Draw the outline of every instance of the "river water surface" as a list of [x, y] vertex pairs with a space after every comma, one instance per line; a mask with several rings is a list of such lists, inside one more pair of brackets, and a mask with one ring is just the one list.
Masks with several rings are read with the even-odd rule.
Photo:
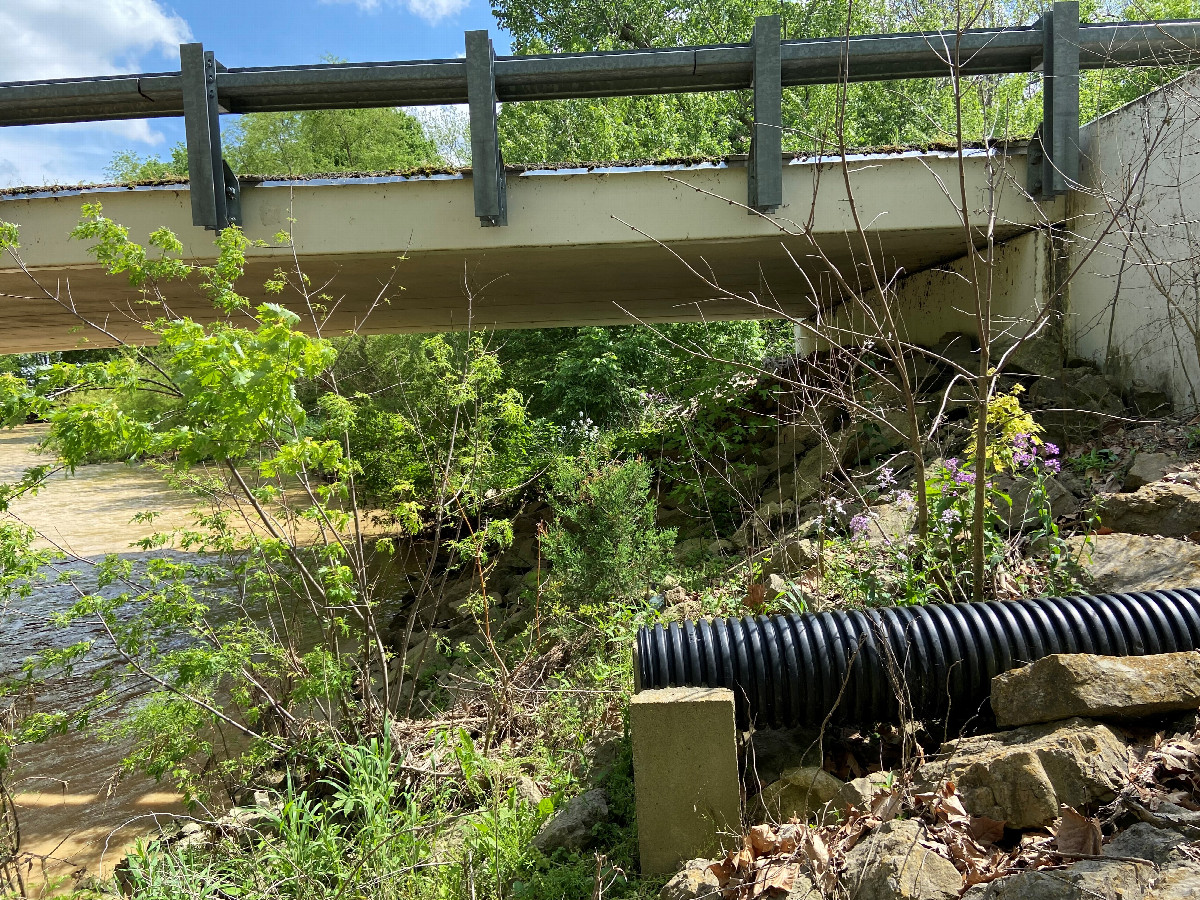
[[[169, 788], [142, 776], [112, 780], [126, 749], [122, 743], [104, 743], [89, 735], [69, 734], [21, 748], [8, 779], [19, 817], [23, 851], [34, 854], [33, 868], [25, 876], [36, 890], [69, 889], [72, 875], [108, 875], [133, 840], [157, 830], [156, 819], [183, 811], [179, 796]], [[141, 538], [185, 523], [193, 501], [172, 491], [159, 474], [145, 468], [120, 463], [80, 467], [72, 476], [58, 475], [35, 497], [16, 502], [14, 512], [51, 542], [88, 561], [112, 552], [126, 556], [135, 563], [149, 556], [130, 546]], [[0, 611], [0, 671], [12, 675], [32, 652], [87, 638], [103, 639], [103, 632], [83, 623], [63, 630], [46, 624], [49, 614], [69, 607], [79, 594], [71, 586], [49, 583], [36, 586], [30, 598], [14, 600]], [[15, 480], [23, 469], [43, 461], [32, 451], [46, 431], [38, 425], [0, 432], [0, 481]], [[79, 708], [97, 689], [86, 666], [67, 679], [61, 679], [36, 698], [35, 708], [54, 710]], [[67, 567], [78, 571], [77, 583], [87, 590], [90, 564], [74, 561]], [[132, 521], [136, 514], [154, 509], [162, 514], [152, 523]]]

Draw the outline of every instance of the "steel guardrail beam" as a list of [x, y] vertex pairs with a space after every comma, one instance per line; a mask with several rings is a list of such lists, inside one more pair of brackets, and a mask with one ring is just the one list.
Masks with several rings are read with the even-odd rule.
[[[782, 41], [780, 48], [782, 86], [940, 77], [950, 74], [950, 59], [957, 58], [963, 75], [1035, 72], [1043, 59], [1043, 35], [1040, 25], [1019, 28], [859, 36]], [[753, 47], [749, 44], [495, 58], [496, 96], [502, 102], [750, 89], [753, 79]], [[237, 68], [217, 72], [217, 85], [222, 109], [236, 113], [290, 110], [467, 103], [467, 65], [463, 59]], [[183, 115], [182, 80], [180, 73], [146, 73], [82, 79], [0, 83], [0, 126], [176, 116]], [[1079, 25], [1079, 54], [1081, 70], [1120, 66], [1197, 64], [1200, 60], [1200, 21], [1183, 21]]]
[[741, 44], [496, 58], [486, 31], [467, 32], [466, 59], [225, 69], [199, 44], [181, 45], [181, 72], [0, 84], [0, 126], [176, 116], [185, 117], [194, 224], [216, 230], [241, 221], [238, 179], [222, 159], [218, 114], [341, 108], [394, 107], [468, 103], [470, 110], [476, 216], [485, 227], [507, 225], [506, 189], [496, 117], [497, 103], [749, 89], [754, 92], [754, 125], [748, 165], [748, 207], [768, 214], [782, 205], [782, 88], [806, 85], [1044, 71], [1044, 119], [1028, 156], [1030, 193], [1046, 199], [1078, 186], [1079, 71], [1114, 66], [1176, 66], [1200, 63], [1200, 20], [1081, 25], [1076, 0], [1057, 0], [1036, 24], [1024, 27], [854, 36], [781, 41], [778, 16], [757, 17], [752, 42]]

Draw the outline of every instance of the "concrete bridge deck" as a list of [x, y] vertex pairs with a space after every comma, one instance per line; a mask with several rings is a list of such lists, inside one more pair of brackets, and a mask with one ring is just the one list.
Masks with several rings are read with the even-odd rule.
[[[509, 227], [481, 228], [474, 216], [471, 175], [361, 177], [262, 183], [241, 192], [246, 235], [268, 241], [291, 224], [295, 252], [305, 273], [335, 301], [323, 334], [439, 331], [472, 327], [513, 328], [710, 320], [810, 314], [814, 292], [835, 297], [828, 268], [806, 237], [782, 234], [775, 222], [796, 231], [808, 222], [817, 245], [852, 283], [865, 255], [855, 229], [839, 159], [793, 160], [784, 167], [784, 207], [770, 219], [747, 213], [745, 162], [528, 171], [509, 175]], [[64, 304], [69, 300], [83, 317], [101, 322], [123, 341], [144, 341], [139, 322], [162, 311], [148, 310], [122, 276], [106, 276], [82, 244], [67, 237], [86, 201], [101, 201], [107, 216], [127, 226], [136, 241], [163, 225], [180, 235], [187, 259], [211, 260], [213, 235], [192, 225], [188, 188], [181, 186], [24, 190], [0, 195], [0, 220], [20, 225], [23, 260], [41, 283], [65, 303], [48, 300], [8, 258], [0, 259], [0, 354], [109, 345], [108, 337], [84, 326]], [[850, 156], [854, 197], [884, 277], [920, 271], [964, 255], [967, 240], [958, 207], [959, 171], [955, 153], [912, 151]], [[988, 226], [989, 192], [996, 192], [994, 231], [1001, 241], [1062, 217], [1063, 199], [1037, 204], [1023, 191], [1026, 163], [1023, 148], [1010, 148], [1006, 157], [972, 151], [964, 158], [970, 221], [979, 236]], [[252, 249], [241, 291], [256, 300], [268, 298], [261, 285], [276, 269], [292, 267], [292, 248]], [[168, 286], [172, 314], [211, 320], [214, 311], [194, 284]], [[724, 296], [688, 270], [685, 261], [731, 293], [754, 297], [757, 304]], [[395, 268], [387, 302], [366, 315]], [[303, 313], [298, 295], [285, 293], [281, 301]]]

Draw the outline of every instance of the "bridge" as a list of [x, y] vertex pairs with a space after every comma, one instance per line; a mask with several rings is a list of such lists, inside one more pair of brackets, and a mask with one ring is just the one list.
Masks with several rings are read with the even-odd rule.
[[[1079, 129], [1079, 72], [1113, 66], [1186, 66], [1200, 63], [1200, 21], [1084, 24], [1074, 0], [1059, 0], [1031, 27], [781, 41], [778, 16], [759, 17], [748, 44], [496, 58], [486, 32], [467, 32], [464, 59], [227, 69], [199, 44], [184, 44], [179, 72], [0, 85], [0, 126], [183, 115], [190, 177], [181, 184], [16, 190], [0, 194], [0, 219], [21, 225], [23, 263], [42, 290], [9, 260], [0, 260], [0, 352], [64, 349], [145, 338], [138, 292], [102, 272], [81, 243], [67, 240], [83, 202], [96, 200], [137, 239], [165, 224], [181, 237], [188, 260], [212, 259], [212, 230], [238, 223], [255, 240], [291, 230], [292, 246], [253, 248], [244, 285], [252, 300], [274, 270], [298, 265], [330, 297], [322, 334], [712, 320], [813, 314], [815, 301], [870, 289], [869, 264], [914, 312], [907, 325], [932, 338], [965, 307], [961, 258], [990, 235], [1003, 245], [996, 313], [1013, 321], [1062, 292], [1053, 273], [1071, 268], [1049, 244], [1050, 227], [1077, 216], [1076, 234], [1104, 239], [1113, 194], [1139, 174], [1128, 166], [1138, 152], [1153, 152], [1160, 163], [1193, 138], [1189, 117], [1156, 107], [1147, 125], [1136, 111]], [[782, 153], [782, 90], [795, 85], [1018, 72], [1042, 74], [1044, 122], [1030, 142], [957, 150], [908, 149], [823, 157], [801, 157]], [[528, 169], [506, 167], [499, 153], [498, 102], [716, 90], [750, 90], [755, 114], [748, 156], [690, 164]], [[233, 112], [455, 103], [469, 105], [473, 165], [468, 171], [267, 181], [235, 177], [222, 157], [218, 116]], [[171, 313], [205, 319], [213, 313], [196, 285], [171, 292]], [[1133, 132], [1097, 139], [1113, 122], [1175, 129], [1168, 141], [1149, 144]], [[1104, 272], [1088, 302], [1098, 320], [1112, 276]], [[1090, 356], [1113, 352], [1115, 314], [1106, 349], [1088, 345]], [[103, 333], [79, 324], [81, 317], [103, 324]], [[1159, 349], [1148, 369], [1169, 364]]]
[[[251, 249], [241, 289], [254, 300], [270, 299], [261, 286], [277, 270], [299, 267], [334, 299], [324, 333], [424, 332], [479, 327], [516, 328], [809, 315], [815, 285], [828, 285], [832, 265], [853, 279], [865, 252], [854, 226], [840, 159], [791, 159], [782, 168], [786, 203], [772, 216], [749, 214], [745, 203], [747, 166], [736, 159], [702, 164], [509, 171], [509, 227], [480, 229], [474, 218], [471, 174], [361, 177], [269, 182], [241, 189], [243, 227], [248, 237], [273, 242], [278, 231], [292, 231], [292, 246]], [[127, 189], [57, 189], [0, 195], [0, 220], [20, 224], [23, 262], [40, 283], [75, 308], [39, 293], [11, 260], [0, 260], [0, 353], [108, 345], [112, 337], [80, 326], [78, 313], [125, 341], [142, 342], [140, 295], [120, 276], [107, 276], [80, 241], [66, 240], [85, 202], [100, 201], [107, 216], [128, 227], [135, 240], [164, 225], [183, 239], [185, 258], [203, 261], [214, 258], [213, 234], [192, 226], [187, 184]], [[869, 225], [871, 251], [888, 272], [917, 272], [963, 255], [967, 239], [963, 221], [946, 189], [958, 185], [958, 155], [949, 151], [907, 151], [850, 156], [851, 184], [861, 220]], [[1025, 172], [1025, 147], [1017, 146], [1009, 156], [975, 150], [964, 158], [976, 236], [988, 226], [989, 183], [999, 186], [996, 233], [1001, 241], [1061, 217], [1062, 198], [1037, 203], [1019, 186]], [[193, 286], [169, 290], [173, 313], [210, 321], [213, 307]], [[309, 319], [301, 297], [289, 291], [282, 298]]]

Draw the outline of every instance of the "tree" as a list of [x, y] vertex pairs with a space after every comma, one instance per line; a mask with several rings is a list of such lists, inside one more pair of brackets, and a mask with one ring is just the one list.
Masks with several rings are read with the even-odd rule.
[[[346, 171], [393, 171], [445, 164], [435, 142], [426, 135], [419, 121], [407, 112], [394, 108], [257, 113], [239, 117], [223, 130], [224, 154], [233, 169], [241, 174], [290, 175]], [[187, 175], [187, 153], [184, 144], [175, 145], [169, 159], [142, 157], [128, 150], [115, 155], [106, 170], [108, 177], [120, 182], [156, 180]]]
[[[520, 54], [608, 50], [746, 42], [757, 15], [780, 14], [784, 39], [991, 25], [993, 17], [1034, 21], [1037, 5], [1026, 2], [994, 8], [987, 3], [971, 22], [961, 22], [954, 4], [893, 5], [875, 0], [857, 5], [840, 0], [810, 0], [796, 5], [740, 0], [635, 3], [621, 0], [582, 5], [565, 0], [491, 0], [498, 23], [513, 34], [513, 51]], [[505, 158], [512, 162], [607, 160], [722, 155], [747, 152], [753, 117], [750, 91], [512, 104], [503, 107], [501, 133]], [[1005, 75], [980, 81], [981, 87], [956, 106], [949, 78], [853, 85], [848, 90], [844, 112], [839, 113], [837, 85], [785, 89], [783, 114], [785, 151], [809, 151], [834, 146], [833, 124], [837, 121], [851, 147], [954, 141], [958, 110], [969, 138], [1031, 134], [1040, 116], [1040, 95], [1027, 96], [1027, 78]]]
[[234, 171], [263, 174], [296, 174], [343, 171], [390, 171], [442, 165], [442, 160], [434, 143], [426, 136], [419, 122], [407, 112], [393, 108], [348, 110], [313, 110], [256, 114], [242, 117], [226, 130], [227, 156]]

